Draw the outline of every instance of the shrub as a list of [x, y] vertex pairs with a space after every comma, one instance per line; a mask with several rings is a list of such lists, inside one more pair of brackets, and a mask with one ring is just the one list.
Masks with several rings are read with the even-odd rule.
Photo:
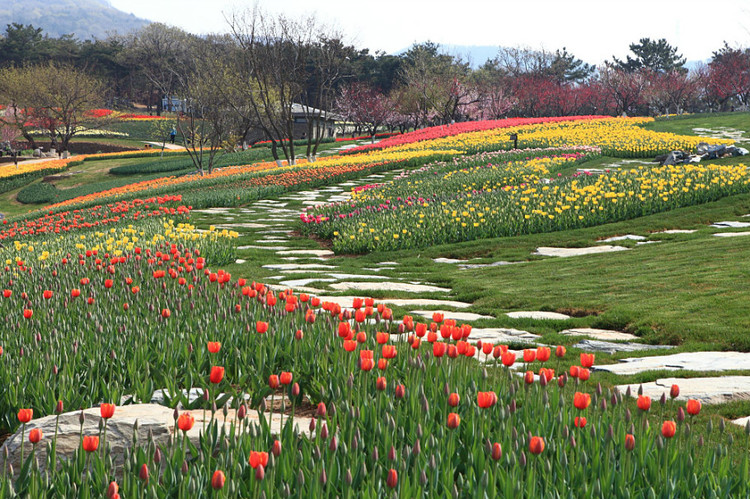
[[35, 204], [48, 203], [54, 201], [56, 198], [58, 191], [54, 184], [43, 182], [32, 184], [19, 191], [17, 198], [20, 203], [27, 204]]

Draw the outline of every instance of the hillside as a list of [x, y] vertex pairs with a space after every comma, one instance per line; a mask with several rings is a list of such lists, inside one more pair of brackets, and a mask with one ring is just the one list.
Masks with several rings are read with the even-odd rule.
[[57, 37], [64, 34], [74, 34], [78, 39], [105, 38], [111, 32], [125, 33], [146, 25], [150, 22], [113, 8], [107, 0], [58, 0], [54, 2], [46, 2], [42, 0], [3, 0], [0, 4], [0, 17], [3, 21], [3, 25], [12, 23], [31, 24], [36, 27], [41, 27], [48, 36]]

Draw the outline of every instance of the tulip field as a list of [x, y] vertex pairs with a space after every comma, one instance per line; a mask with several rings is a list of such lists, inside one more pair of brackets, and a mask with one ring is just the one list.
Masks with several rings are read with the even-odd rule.
[[[443, 244], [584, 228], [656, 214], [750, 192], [750, 175], [743, 164], [698, 164], [663, 166], [641, 163], [586, 172], [581, 169], [605, 156], [646, 158], [673, 148], [693, 148], [700, 139], [645, 130], [638, 125], [650, 119], [590, 116], [559, 119], [501, 120], [437, 127], [400, 135], [313, 162], [279, 166], [274, 162], [220, 168], [211, 174], [161, 177], [71, 199], [0, 222], [0, 387], [0, 442], [20, 441], [20, 450], [0, 454], [0, 498], [105, 498], [377, 498], [492, 498], [496, 497], [599, 498], [750, 497], [750, 427], [727, 429], [722, 418], [708, 417], [700, 399], [679, 400], [680, 384], [674, 384], [660, 401], [634, 391], [618, 391], [596, 367], [613, 359], [556, 341], [535, 345], [480, 339], [470, 321], [454, 320], [437, 310], [422, 317], [365, 293], [328, 297], [238, 272], [240, 244], [257, 249], [228, 223], [202, 224], [213, 212], [200, 208], [245, 206], [255, 200], [274, 201], [283, 194], [368, 177], [343, 200], [307, 208], [295, 217], [295, 237], [315, 236], [343, 255], [419, 249]], [[168, 408], [175, 429], [167, 438], [126, 436], [133, 446], [114, 454], [112, 422], [126, 406], [157, 401]], [[59, 416], [80, 410], [73, 453], [58, 453]], [[102, 417], [97, 430], [84, 429], [84, 410], [93, 409]], [[39, 429], [33, 422], [47, 416], [57, 419], [53, 431]], [[268, 229], [260, 218], [234, 224]], [[513, 149], [509, 134], [518, 133], [518, 149]], [[327, 268], [317, 260], [306, 268]], [[271, 246], [285, 244], [269, 235]], [[55, 163], [55, 172], [69, 164]]]

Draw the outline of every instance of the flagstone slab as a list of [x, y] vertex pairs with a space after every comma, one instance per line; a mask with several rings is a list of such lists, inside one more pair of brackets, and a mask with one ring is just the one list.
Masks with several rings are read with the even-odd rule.
[[335, 279], [322, 278], [318, 277], [313, 278], [297, 279], [282, 281], [280, 283], [281, 285], [290, 287], [294, 288], [303, 287], [308, 285], [314, 282], [319, 282], [323, 283], [330, 282], [335, 282]]
[[558, 313], [554, 312], [540, 311], [518, 311], [506, 313], [506, 316], [516, 319], [523, 319], [546, 320], [566, 320], [572, 318], [565, 314]]
[[739, 232], [717, 233], [712, 234], [717, 237], [736, 237], [749, 236], [750, 232], [746, 231], [744, 232]]
[[672, 229], [668, 230], [664, 230], [659, 232], [655, 232], [653, 233], [662, 234], [660, 233], [667, 234], [691, 234], [697, 232], [697, 230], [693, 229]]
[[282, 255], [309, 255], [321, 257], [328, 256], [333, 256], [334, 252], [330, 250], [282, 250], [277, 252], [277, 254]]
[[511, 265], [518, 263], [523, 263], [521, 262], [498, 261], [493, 263], [485, 264], [458, 264], [458, 268], [462, 270], [473, 269], [485, 268], [502, 266]]
[[579, 336], [586, 336], [597, 340], [610, 341], [626, 341], [637, 340], [640, 338], [632, 334], [618, 331], [592, 328], [572, 328], [558, 332], [562, 335]]
[[264, 268], [276, 270], [290, 270], [313, 269], [327, 269], [334, 270], [338, 267], [332, 265], [318, 264], [313, 263], [311, 264], [300, 264], [287, 263], [283, 264], [269, 264], [263, 265], [263, 269]]
[[374, 265], [383, 266], [395, 266], [399, 265], [399, 262], [385, 261], [387, 262], [379, 262]]
[[367, 280], [378, 280], [393, 279], [387, 276], [377, 275], [351, 274], [343, 273], [330, 273], [329, 275], [334, 278], [338, 280], [350, 279]]
[[332, 289], [343, 291], [353, 290], [382, 291], [389, 291], [415, 293], [425, 293], [436, 292], [449, 293], [451, 289], [436, 286], [426, 285], [417, 285], [404, 283], [386, 282], [342, 282], [330, 285]]
[[259, 250], [274, 251], [286, 249], [289, 247], [281, 246], [272, 247], [270, 246], [246, 245], [242, 245], [244, 246], [238, 246], [237, 249], [240, 250], [246, 250], [250, 249]]
[[720, 377], [673, 378], [659, 379], [653, 382], [638, 384], [616, 386], [622, 393], [626, 393], [629, 387], [631, 391], [631, 396], [637, 397], [639, 389], [642, 385], [643, 394], [654, 399], [660, 398], [663, 393], [669, 393], [673, 384], [679, 385], [680, 392], [676, 400], [683, 401], [690, 399], [700, 400], [704, 404], [718, 404], [741, 400], [750, 400], [750, 376], [722, 376]]
[[596, 242], [612, 242], [628, 240], [639, 241], [643, 241], [647, 239], [647, 237], [638, 235], [626, 234], [628, 235], [616, 236], [612, 237], [598, 241]]
[[466, 262], [469, 260], [461, 259], [444, 258], [440, 257], [442, 258], [435, 258], [432, 260], [436, 263], [440, 263], [453, 264]]
[[726, 221], [718, 222], [711, 225], [711, 227], [718, 228], [745, 228], [750, 227], [750, 222]]
[[632, 352], [673, 348], [675, 347], [668, 345], [653, 345], [631, 342], [618, 342], [620, 343], [606, 341], [592, 340], [587, 339], [583, 340], [572, 346], [585, 351], [608, 353], [613, 354], [619, 352]]
[[568, 257], [589, 255], [603, 253], [622, 251], [628, 250], [629, 249], [621, 246], [603, 245], [602, 246], [578, 248], [545, 247], [538, 247], [534, 255], [554, 257]]
[[594, 366], [595, 369], [611, 372], [620, 375], [631, 375], [647, 371], [658, 370], [681, 370], [704, 371], [750, 370], [750, 353], [738, 352], [727, 352], [710, 351], [706, 352], [687, 352], [661, 356], [628, 358], [621, 359], [619, 363], [598, 366]]
[[432, 320], [433, 314], [438, 313], [443, 314], [444, 320], [455, 320], [461, 322], [469, 322], [484, 319], [494, 319], [494, 317], [490, 316], [467, 312], [444, 311], [440, 310], [426, 311], [428, 310], [416, 310], [409, 313], [416, 315]]
[[266, 228], [270, 226], [268, 224], [252, 223], [237, 223], [217, 224], [215, 228], [223, 229], [232, 230], [240, 228], [254, 229], [259, 228]]
[[470, 336], [471, 341], [481, 340], [484, 342], [491, 342], [494, 344], [506, 344], [521, 341], [528, 342], [532, 342], [541, 338], [541, 336], [522, 330], [511, 328], [472, 328]]
[[[309, 287], [305, 286], [300, 286], [292, 288], [295, 292], [308, 293], [306, 294], [318, 295], [326, 292], [318, 288]], [[283, 291], [291, 288], [290, 286], [271, 284], [267, 284], [267, 287], [275, 291]]]

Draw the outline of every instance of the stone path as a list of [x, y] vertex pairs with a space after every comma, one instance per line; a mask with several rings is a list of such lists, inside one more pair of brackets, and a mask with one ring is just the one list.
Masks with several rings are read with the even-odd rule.
[[602, 245], [602, 246], [579, 248], [569, 248], [547, 247], [539, 247], [534, 254], [539, 256], [566, 257], [588, 255], [628, 250], [629, 249], [621, 246]]
[[750, 353], [738, 352], [687, 352], [670, 355], [622, 359], [620, 363], [595, 366], [595, 369], [622, 375], [631, 375], [647, 371], [660, 370], [722, 371], [735, 370], [750, 370]]
[[668, 396], [672, 385], [677, 384], [681, 390], [677, 400], [684, 401], [691, 399], [697, 399], [706, 404], [717, 404], [740, 400], [750, 400], [750, 376], [723, 376], [721, 377], [672, 378], [659, 379], [654, 382], [631, 385], [620, 385], [616, 387], [624, 394], [629, 386], [632, 397], [637, 397], [639, 387], [642, 387], [643, 394], [655, 399], [660, 398], [665, 391]]

